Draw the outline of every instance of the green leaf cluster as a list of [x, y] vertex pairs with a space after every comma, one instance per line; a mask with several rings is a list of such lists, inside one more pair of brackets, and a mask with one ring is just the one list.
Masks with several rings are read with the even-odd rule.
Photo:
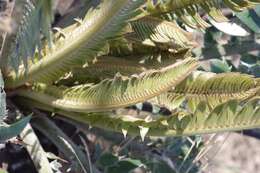
[[[231, 130], [237, 130], [259, 127], [259, 102], [260, 84], [259, 79], [249, 75], [229, 72], [217, 74], [213, 73], [195, 71], [201, 62], [191, 54], [191, 50], [197, 44], [192, 35], [178, 25], [181, 23], [192, 28], [203, 29], [210, 26], [199, 14], [201, 10], [218, 22], [223, 22], [228, 20], [221, 12], [221, 5], [219, 1], [211, 0], [182, 1], [178, 0], [149, 1], [123, 0], [105, 0], [99, 2], [97, 6], [88, 9], [86, 15], [81, 19], [75, 19], [74, 23], [64, 28], [54, 27], [55, 32], [51, 40], [51, 46], [47, 39], [39, 40], [39, 34], [34, 45], [27, 47], [24, 40], [32, 38], [27, 36], [31, 29], [36, 29], [32, 25], [39, 14], [34, 15], [34, 10], [40, 8], [42, 12], [48, 14], [41, 32], [48, 38], [47, 29], [52, 19], [50, 12], [51, 3], [47, 1], [42, 2], [26, 13], [25, 23], [27, 23], [18, 34], [16, 44], [23, 45], [21, 57], [26, 57], [25, 63], [12, 66], [16, 69], [9, 71], [5, 77], [5, 87], [11, 91], [15, 90], [16, 102], [31, 108], [36, 108], [52, 112], [98, 127], [131, 134], [140, 134], [143, 140], [146, 135], [168, 136], [173, 135], [189, 135]], [[125, 107], [148, 101], [155, 105], [167, 107], [171, 111], [171, 115], [167, 116], [150, 114], [146, 116], [141, 115], [135, 116], [128, 114]], [[250, 8], [259, 3], [257, 0], [222, 0], [223, 4], [236, 12]], [[218, 72], [229, 71], [221, 64], [217, 64]], [[37, 49], [33, 46], [37, 45], [41, 42], [42, 47]], [[18, 61], [17, 56], [13, 56], [14, 61]]]

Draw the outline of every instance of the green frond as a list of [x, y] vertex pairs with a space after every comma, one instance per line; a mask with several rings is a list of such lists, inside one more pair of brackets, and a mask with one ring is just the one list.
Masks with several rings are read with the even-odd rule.
[[[145, 65], [138, 62], [139, 58], [137, 61], [133, 60], [124, 59], [119, 57], [105, 56], [101, 56], [103, 57], [98, 57], [95, 62], [89, 64], [85, 67], [75, 67], [72, 71], [70, 76], [65, 78], [61, 80], [66, 83], [77, 83], [75, 82], [83, 83], [87, 83], [89, 80], [94, 79], [100, 80], [108, 78], [112, 78], [118, 73], [124, 76], [129, 76], [135, 74], [139, 74], [149, 69], [145, 66]], [[128, 57], [129, 59], [132, 57]]]
[[172, 59], [170, 60], [177, 59], [183, 59], [191, 55], [191, 48], [181, 48], [177, 50], [173, 47], [170, 48], [166, 46], [165, 47], [157, 45], [156, 47], [155, 47], [151, 45], [145, 45], [138, 41], [131, 41], [124, 37], [119, 37], [121, 38], [110, 40], [109, 43], [109, 52], [107, 55], [115, 57], [119, 57], [124, 59], [137, 61], [141, 62], [146, 61], [145, 63], [147, 64], [151, 62], [151, 63], [159, 64], [153, 60], [157, 59], [157, 61], [162, 62], [167, 61], [167, 59]]
[[80, 122], [88, 124], [92, 126], [119, 132], [123, 131], [133, 135], [139, 135], [137, 134], [146, 135], [141, 133], [142, 129], [146, 129], [148, 136], [182, 136], [189, 135], [221, 132], [257, 128], [260, 126], [260, 97], [256, 97], [244, 103], [236, 100], [231, 100], [225, 103], [219, 105], [211, 111], [208, 108], [206, 102], [201, 102], [194, 113], [182, 112], [175, 113], [169, 116], [155, 116], [157, 117], [150, 116], [143, 118], [127, 114], [116, 114], [112, 112], [96, 113], [79, 113], [64, 111], [58, 109], [54, 109], [41, 103], [20, 98], [21, 103], [33, 107], [37, 107], [45, 110], [54, 112]]
[[[31, 82], [35, 81], [48, 83], [52, 82], [71, 70], [72, 67], [79, 64], [83, 64], [87, 61], [91, 61], [94, 59], [98, 52], [104, 45], [109, 38], [113, 36], [124, 27], [126, 22], [133, 16], [139, 6], [143, 3], [142, 1], [128, 0], [119, 0], [115, 1], [102, 1], [101, 5], [89, 11], [85, 18], [82, 21], [78, 20], [77, 23], [63, 30], [58, 30], [59, 37], [55, 36], [55, 41], [51, 50], [47, 48], [41, 52], [43, 57], [42, 59], [35, 63], [31, 63], [28, 68], [28, 73], [22, 68], [17, 76], [16, 76], [14, 72], [6, 79], [6, 86], [9, 88], [14, 88], [22, 85], [27, 82]], [[71, 30], [69, 29], [75, 27], [75, 29]]]
[[245, 8], [250, 8], [259, 3], [260, 3], [260, 1], [256, 0], [225, 0], [221, 1], [215, 0], [170, 0], [158, 1], [154, 2], [151, 0], [147, 0], [146, 9], [147, 14], [155, 15], [159, 15], [165, 13], [173, 13], [187, 25], [193, 28], [205, 28], [209, 26], [210, 26], [207, 22], [202, 19], [199, 14], [199, 9], [203, 9], [211, 18], [218, 22], [223, 22], [229, 20], [222, 14], [221, 10], [221, 7], [222, 3], [231, 9], [235, 11], [241, 11], [247, 9]]
[[197, 45], [191, 33], [186, 32], [186, 31], [179, 27], [177, 23], [164, 20], [154, 17], [146, 16], [130, 22], [129, 26], [125, 28], [124, 32], [122, 33], [122, 37], [109, 41], [109, 56], [117, 56], [121, 57], [128, 56], [161, 56], [180, 53], [185, 52], [195, 46]]
[[54, 19], [53, 8], [53, 1], [51, 0], [38, 0], [38, 6], [41, 6], [42, 10], [41, 8], [42, 14], [40, 19], [42, 22], [42, 24], [41, 25], [43, 34], [47, 37], [47, 40], [51, 41], [51, 34], [50, 29], [51, 31], [51, 25]]
[[205, 101], [211, 109], [220, 104], [229, 100], [238, 99], [243, 100], [255, 96], [257, 92], [260, 88], [257, 84], [257, 79], [256, 79], [249, 75], [236, 73], [229, 73], [217, 74], [206, 72], [195, 72], [179, 84], [172, 90], [167, 93], [163, 94], [157, 98], [153, 100], [158, 104], [165, 106], [171, 109], [174, 109], [180, 106], [183, 101], [187, 100], [189, 110], [193, 112], [201, 101]]
[[35, 86], [32, 90], [21, 90], [17, 95], [36, 100], [38, 100], [43, 103], [59, 109], [77, 112], [98, 111], [114, 109], [131, 105], [147, 100], [159, 95], [159, 94], [168, 90], [175, 86], [191, 73], [198, 65], [196, 60], [192, 58], [189, 58], [182, 61], [166, 67], [160, 70], [152, 70], [144, 72], [139, 75], [129, 77], [125, 77], [117, 75], [114, 79], [106, 79], [95, 85], [80, 85], [69, 88], [51, 86], [43, 84]]
[[156, 70], [161, 69], [172, 64], [176, 63], [177, 59], [182, 60], [190, 56], [190, 53], [183, 52], [183, 53], [174, 54], [172, 53], [157, 55], [156, 54], [152, 55], [141, 55], [121, 57], [105, 56], [97, 57], [94, 62], [84, 65], [84, 67], [80, 66], [73, 68], [71, 72], [59, 80], [56, 84], [64, 84], [69, 85], [76, 84], [82, 84], [92, 82], [96, 83], [98, 81], [108, 78], [112, 78], [118, 73], [124, 76], [130, 76], [135, 74], [139, 74], [147, 70], [156, 69]]
[[127, 39], [131, 41], [139, 42], [145, 45], [156, 47], [157, 46], [161, 47], [164, 49], [171, 49], [175, 51], [177, 51], [181, 49], [185, 49], [190, 48], [193, 46], [192, 41], [192, 35], [182, 29], [175, 23], [166, 21], [158, 18], [150, 17], [145, 17], [138, 20], [131, 22], [131, 26], [133, 30], [133, 32], [126, 35]]
[[165, 92], [167, 93], [163, 93], [157, 97], [154, 98], [149, 101], [150, 102], [155, 105], [167, 108], [168, 109], [173, 112], [175, 110], [178, 108], [180, 108], [183, 103], [185, 102], [186, 98], [184, 95], [180, 95], [169, 93], [171, 92]]
[[52, 7], [52, 0], [38, 0], [35, 4], [30, 0], [26, 0], [24, 3], [24, 11], [22, 20], [19, 26], [18, 33], [17, 31], [15, 42], [12, 48], [10, 56], [8, 58], [9, 63], [17, 73], [21, 63], [26, 69], [30, 58], [34, 59], [33, 58], [34, 54], [36, 50], [40, 51], [42, 47], [41, 38], [41, 32], [45, 38], [50, 42], [51, 38], [51, 24], [53, 20]]

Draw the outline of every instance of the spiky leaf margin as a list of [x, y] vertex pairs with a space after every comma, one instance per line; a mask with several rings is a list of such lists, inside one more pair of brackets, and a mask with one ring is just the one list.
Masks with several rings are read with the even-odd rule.
[[72, 69], [72, 71], [60, 79], [57, 84], [69, 85], [70, 86], [76, 83], [81, 84], [94, 82], [108, 78], [113, 78], [118, 73], [124, 76], [130, 76], [135, 74], [139, 74], [148, 70], [158, 70], [170, 65], [176, 63], [178, 59], [181, 60], [186, 58], [190, 56], [190, 53], [182, 52], [184, 53], [173, 54], [171, 53], [163, 55], [153, 56], [152, 57], [143, 55], [129, 56], [124, 57], [104, 56], [97, 57], [93, 63], [88, 63], [85, 67], [80, 66], [80, 65]]
[[64, 111], [58, 109], [54, 109], [48, 106], [32, 100], [21, 98], [17, 99], [22, 103], [32, 107], [36, 107], [44, 110], [54, 112], [80, 122], [88, 124], [92, 126], [110, 130], [120, 132], [122, 132], [122, 129], [133, 135], [139, 135], [142, 128], [148, 129], [147, 136], [184, 136], [220, 132], [241, 130], [245, 129], [258, 128], [260, 125], [260, 97], [256, 97], [246, 102], [240, 102], [237, 100], [231, 100], [225, 103], [219, 105], [211, 111], [210, 111], [205, 102], [201, 102], [194, 113], [182, 112], [175, 113], [169, 116], [159, 116], [151, 119], [147, 118], [144, 119], [125, 114], [123, 115], [117, 115], [113, 112], [93, 113], [79, 113]]
[[140, 75], [128, 77], [121, 76], [117, 76], [113, 79], [107, 79], [102, 81], [96, 85], [81, 85], [69, 88], [63, 87], [58, 87], [41, 84], [36, 86], [31, 90], [22, 90], [17, 95], [32, 99], [38, 100], [43, 103], [51, 106], [57, 108], [69, 111], [81, 112], [96, 111], [108, 110], [127, 106], [144, 101], [159, 95], [159, 94], [168, 90], [175, 86], [194, 70], [198, 66], [196, 59], [192, 58], [189, 58], [182, 61], [166, 67], [160, 70], [153, 70], [142, 73]]
[[246, 74], [232, 73], [228, 73], [216, 74], [214, 73], [197, 71], [193, 73], [187, 78], [179, 84], [172, 90], [159, 96], [151, 101], [156, 104], [163, 106], [165, 106], [171, 110], [178, 108], [186, 99], [188, 111], [189, 110], [193, 112], [201, 101], [205, 101], [212, 110], [216, 106], [229, 100], [236, 99], [243, 100], [257, 95], [257, 91], [260, 90], [260, 86], [257, 82], [258, 79]]
[[179, 51], [182, 49], [192, 48], [193, 44], [192, 39], [192, 35], [180, 28], [176, 23], [172, 22], [168, 22], [168, 21], [153, 17], [144, 17], [140, 19], [132, 22], [131, 21], [131, 26], [134, 32], [126, 34], [126, 38], [132, 41], [141, 42], [145, 45], [152, 46], [156, 47], [157, 46], [161, 47], [165, 49], [171, 49], [171, 51]]
[[231, 9], [235, 11], [242, 11], [248, 8], [252, 7], [260, 2], [259, 0], [225, 0], [221, 1], [215, 0], [184, 0], [186, 1], [180, 0], [171, 0], [159, 1], [147, 0], [146, 8], [144, 10], [147, 14], [156, 15], [160, 15], [166, 13], [173, 13], [187, 25], [190, 27], [195, 28], [200, 28], [204, 29], [210, 26], [205, 20], [200, 17], [199, 13], [199, 9], [203, 9], [211, 18], [218, 22], [225, 22], [229, 20], [223, 15], [221, 11], [221, 7], [222, 3]]
[[[47, 49], [43, 51], [43, 58], [28, 67], [28, 73], [22, 68], [17, 77], [14, 72], [6, 79], [6, 86], [9, 88], [14, 88], [22, 85], [26, 83], [35, 81], [49, 83], [56, 80], [70, 70], [74, 65], [83, 64], [87, 61], [91, 61], [94, 59], [98, 52], [104, 45], [109, 38], [115, 36], [115, 34], [123, 28], [128, 20], [133, 17], [137, 9], [144, 1], [128, 0], [118, 0], [116, 1], [102, 1], [101, 5], [94, 9], [89, 11], [85, 18], [82, 21], [78, 20], [77, 23], [64, 29], [59, 31], [60, 35], [54, 44], [52, 49]], [[67, 28], [75, 28], [72, 30]]]

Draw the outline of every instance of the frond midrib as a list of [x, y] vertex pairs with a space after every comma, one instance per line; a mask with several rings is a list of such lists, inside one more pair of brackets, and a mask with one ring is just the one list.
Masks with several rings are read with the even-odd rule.
[[243, 96], [247, 97], [249, 95], [254, 94], [260, 89], [259, 87], [257, 88], [252, 88], [248, 90], [233, 92], [225, 92], [213, 91], [210, 93], [203, 92], [197, 93], [187, 92], [181, 91], [183, 92], [174, 92], [174, 90], [169, 92], [171, 94], [178, 96], [196, 97], [216, 97], [220, 98], [229, 97], [243, 97]]
[[[192, 1], [185, 1], [185, 5], [184, 3], [178, 3], [174, 5], [171, 5], [171, 8], [163, 8], [162, 5], [158, 7], [158, 6], [156, 7], [160, 10], [156, 11], [158, 12], [154, 11], [150, 13], [153, 15], [165, 13], [167, 13], [181, 9], [182, 9], [188, 6], [198, 4], [205, 1], [206, 0], [194, 0]], [[175, 1], [173, 0], [169, 1], [167, 2], [169, 3], [165, 3], [164, 7], [165, 5], [165, 7], [169, 6], [172, 1]]]
[[[47, 71], [52, 72], [52, 71], [60, 68], [64, 68], [63, 66], [66, 61], [72, 58], [77, 59], [77, 54], [80, 49], [85, 47], [88, 42], [89, 46], [95, 38], [98, 38], [100, 32], [101, 32], [109, 25], [116, 15], [120, 12], [121, 8], [125, 6], [128, 0], [118, 0], [117, 3], [108, 3], [108, 6], [104, 7], [103, 11], [98, 13], [98, 15], [93, 16], [89, 19], [85, 21], [70, 33], [67, 37], [72, 37], [63, 44], [65, 45], [54, 51], [53, 51], [45, 57], [35, 64], [31, 65], [27, 71], [29, 72], [21, 71], [17, 77], [13, 71], [6, 81], [6, 88], [14, 88], [23, 85], [24, 83], [40, 79], [42, 74]], [[74, 64], [66, 64], [70, 66]], [[91, 60], [95, 57], [90, 57]]]
[[[123, 92], [122, 93], [121, 88], [115, 88], [116, 93], [109, 94], [102, 96], [102, 98], [97, 95], [84, 98], [79, 100], [68, 93], [66, 94], [66, 90], [62, 91], [60, 95], [53, 96], [47, 93], [42, 93], [40, 88], [39, 92], [31, 90], [22, 90], [17, 94], [20, 96], [26, 97], [34, 100], [38, 100], [43, 103], [60, 109], [73, 111], [77, 112], [96, 111], [108, 110], [112, 109], [131, 105], [137, 103], [142, 102], [151, 98], [157, 96], [161, 93], [166, 91], [170, 89], [179, 83], [197, 67], [197, 61], [194, 59], [188, 59], [184, 61], [174, 64], [163, 69], [158, 71], [153, 71], [141, 73], [139, 77], [132, 77], [124, 82], [129, 84], [126, 86], [131, 88]], [[112, 79], [110, 80], [105, 80], [97, 85], [95, 85], [98, 90], [93, 90], [93, 88], [87, 91], [88, 93], [97, 92], [103, 92], [105, 95], [104, 91], [100, 91], [100, 89], [105, 90], [105, 92], [108, 92], [106, 87], [112, 85], [117, 86], [113, 83], [117, 79]], [[165, 83], [162, 83], [156, 87], [151, 85], [151, 88], [147, 88], [146, 84], [149, 83], [149, 77], [154, 78], [151, 80], [156, 80], [160, 79], [160, 74]], [[137, 87], [135, 92], [133, 94], [133, 89], [129, 82], [138, 82], [133, 85]], [[46, 91], [50, 90], [54, 91], [54, 95], [58, 88], [54, 87], [52, 90], [51, 86], [48, 86]], [[44, 85], [43, 89], [44, 91], [46, 87]], [[119, 85], [124, 87], [124, 84]], [[70, 93], [74, 91], [69, 90]], [[66, 95], [69, 95], [68, 98]], [[156, 75], [155, 77], [152, 75]], [[117, 90], [120, 89], [120, 91]], [[79, 94], [82, 95], [82, 93]]]
[[[243, 74], [231, 72], [229, 73], [217, 74], [208, 72], [196, 71], [182, 83], [176, 86], [176, 88], [170, 91], [169, 94], [180, 96], [195, 97], [193, 96], [200, 97], [219, 97], [217, 98], [231, 97], [229, 98], [247, 96], [256, 94], [260, 88], [257, 83], [258, 79], [250, 75]], [[215, 88], [209, 88], [216, 85], [219, 87]], [[235, 81], [232, 79], [241, 79]]]
[[[21, 102], [32, 107], [36, 107], [48, 111], [54, 112], [61, 115], [83, 123], [88, 123], [89, 125], [113, 131], [121, 132], [122, 128], [123, 129], [127, 130], [128, 134], [135, 135], [139, 135], [140, 131], [139, 126], [148, 127], [149, 129], [147, 136], [185, 136], [203, 134], [223, 132], [230, 131], [235, 131], [247, 129], [258, 128], [260, 125], [260, 118], [258, 114], [260, 109], [259, 106], [251, 112], [254, 116], [258, 116], [254, 120], [250, 120], [252, 117], [252, 115], [247, 115], [249, 119], [246, 119], [241, 122], [234, 122], [227, 124], [218, 125], [214, 125], [208, 128], [207, 125], [198, 124], [199, 126], [194, 126], [193, 124], [189, 126], [183, 130], [172, 129], [162, 124], [158, 123], [153, 124], [152, 127], [146, 124], [145, 120], [138, 120], [134, 121], [129, 125], [127, 125], [127, 122], [118, 122], [119, 117], [115, 117], [111, 116], [109, 121], [108, 118], [112, 112], [101, 112], [99, 117], [99, 113], [81, 114], [83, 113], [70, 112], [62, 110], [52, 108], [44, 104], [27, 99], [20, 98]], [[170, 117], [164, 117], [157, 120], [162, 121]], [[236, 116], [241, 112], [237, 111]], [[179, 116], [178, 112], [177, 115], [170, 115], [173, 116]], [[216, 123], [219, 123], [219, 120], [216, 120]], [[148, 124], [154, 122], [147, 122]]]
[[[175, 12], [179, 10], [182, 10], [190, 6], [199, 5], [203, 3], [208, 1], [209, 2], [213, 2], [217, 0], [186, 0], [181, 2], [177, 2], [181, 0], [169, 0], [169, 1], [164, 3], [164, 2], [159, 3], [158, 5], [154, 5], [152, 11], [147, 11], [146, 13], [149, 15], [160, 15], [166, 13]], [[255, 2], [252, 0], [252, 2], [250, 0], [250, 3], [253, 3]], [[239, 7], [244, 9], [247, 7]]]

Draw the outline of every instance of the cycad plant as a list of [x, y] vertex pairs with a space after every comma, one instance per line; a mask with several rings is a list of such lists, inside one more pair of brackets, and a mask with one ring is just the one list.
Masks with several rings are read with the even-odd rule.
[[[24, 4], [24, 15], [9, 52], [2, 55], [1, 64], [5, 90], [8, 98], [17, 105], [31, 111], [42, 110], [92, 126], [120, 132], [124, 134], [139, 135], [143, 138], [147, 135], [152, 136], [177, 136], [210, 133], [231, 130], [239, 130], [260, 127], [260, 79], [249, 75], [232, 72], [217, 74], [211, 72], [199, 71], [200, 63], [199, 59], [193, 56], [192, 50], [197, 44], [193, 37], [192, 33], [186, 31], [185, 28], [199, 29], [202, 33], [210, 25], [201, 12], [216, 22], [225, 22], [229, 20], [221, 13], [221, 8], [225, 6], [235, 11], [241, 11], [253, 7], [260, 2], [259, 0], [164, 0], [158, 1], [146, 0], [107, 0], [95, 1], [95, 5], [86, 4], [86, 14], [81, 18], [76, 18], [67, 26], [63, 28], [51, 27], [52, 20], [51, 1], [47, 0], [40, 0], [33, 2], [27, 0]], [[166, 116], [157, 111], [143, 116], [132, 116], [125, 111], [128, 107], [146, 101], [158, 107], [165, 107], [172, 112]], [[28, 121], [28, 117], [12, 125], [2, 125], [0, 133], [0, 139], [4, 140], [19, 133]], [[5, 95], [2, 84], [1, 105], [1, 115], [5, 117]]]

